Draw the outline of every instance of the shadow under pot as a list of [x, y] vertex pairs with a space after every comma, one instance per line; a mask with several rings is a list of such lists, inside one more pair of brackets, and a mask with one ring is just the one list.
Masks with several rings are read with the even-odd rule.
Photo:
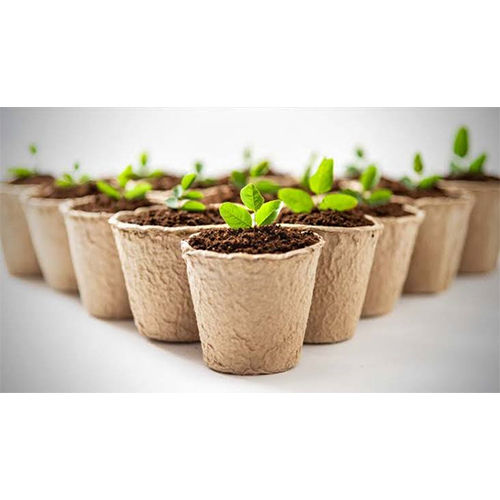
[[315, 288], [304, 343], [332, 343], [348, 340], [353, 336], [360, 317], [369, 279], [378, 239], [383, 229], [382, 225], [371, 218], [351, 211], [338, 212], [329, 210], [320, 212], [316, 209], [310, 214], [295, 214], [287, 210], [280, 215], [280, 222], [316, 232], [326, 241], [319, 260]]
[[133, 210], [143, 206], [150, 206], [149, 202], [145, 200], [114, 200], [102, 194], [67, 201], [59, 207], [64, 217], [68, 235], [70, 250], [79, 290], [82, 302], [88, 313], [96, 317], [106, 319], [127, 319], [132, 317], [128, 297], [118, 253], [109, 220], [114, 213], [125, 210]]
[[462, 190], [433, 188], [431, 196], [424, 196], [419, 198], [395, 197], [398, 201], [410, 204], [424, 211], [425, 217], [418, 232], [404, 288], [404, 293], [436, 293], [446, 290], [451, 284], [457, 273], [465, 240], [469, 218], [474, 201], [474, 197]]
[[219, 228], [201, 232], [182, 242], [182, 253], [186, 262], [190, 288], [199, 329], [204, 361], [208, 367], [216, 371], [241, 375], [251, 375], [277, 373], [292, 369], [299, 361], [310, 308], [319, 256], [324, 243], [322, 238], [313, 232], [273, 225], [250, 229], [238, 230]]
[[0, 233], [5, 262], [9, 273], [13, 275], [40, 275], [41, 271], [32, 242], [26, 217], [22, 207], [21, 199], [21, 195], [31, 189], [38, 184], [51, 182], [52, 176], [34, 176], [23, 180], [23, 183], [18, 183], [14, 181], [0, 183]]
[[418, 231], [425, 215], [423, 211], [411, 206], [392, 202], [387, 204], [374, 207], [366, 206], [359, 206], [356, 210], [370, 216], [383, 225], [383, 231], [378, 240], [365, 298], [362, 310], [361, 317], [379, 316], [391, 312], [402, 293]]
[[199, 231], [203, 227], [210, 227], [224, 223], [217, 210], [209, 207], [205, 212], [191, 212], [171, 210], [165, 207], [140, 208], [134, 211], [119, 212], [109, 219], [116, 243], [134, 320], [140, 333], [152, 339], [171, 342], [194, 342], [199, 341], [198, 329], [189, 290], [185, 264], [182, 258], [180, 244], [181, 240]]
[[446, 180], [441, 182], [442, 187], [463, 188], [474, 196], [475, 202], [470, 217], [467, 233], [459, 267], [459, 272], [468, 273], [480, 273], [493, 271], [497, 266], [500, 247], [500, 179], [485, 176], [485, 180], [480, 181], [466, 180]]

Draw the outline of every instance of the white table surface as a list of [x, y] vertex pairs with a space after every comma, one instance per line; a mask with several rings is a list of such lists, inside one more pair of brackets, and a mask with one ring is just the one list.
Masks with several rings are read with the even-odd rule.
[[0, 381], [2, 392], [236, 392], [256, 391], [261, 392], [367, 392], [412, 392], [499, 391], [499, 369], [500, 291], [498, 270], [492, 274], [459, 276], [451, 288], [439, 295], [404, 296], [391, 314], [380, 318], [361, 320], [353, 340], [335, 345], [305, 346], [299, 366], [288, 372], [274, 375], [242, 377], [216, 373], [203, 365], [200, 344], [171, 344], [149, 341], [137, 332], [132, 321], [104, 321], [89, 316], [80, 304], [78, 296], [59, 293], [48, 287], [41, 278], [14, 278], [8, 275], [1, 261], [1, 345]]

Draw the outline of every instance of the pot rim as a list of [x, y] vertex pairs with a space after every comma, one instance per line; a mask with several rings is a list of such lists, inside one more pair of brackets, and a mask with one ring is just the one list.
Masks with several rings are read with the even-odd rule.
[[67, 202], [73, 200], [77, 200], [81, 198], [49, 198], [41, 197], [37, 196], [41, 189], [40, 187], [35, 187], [24, 192], [20, 195], [23, 203], [31, 206], [38, 207], [52, 207], [57, 209], [60, 205]]
[[478, 191], [500, 191], [500, 181], [496, 182], [490, 182], [467, 180], [442, 179], [440, 182], [441, 187], [445, 188], [460, 189], [466, 190], [470, 189]]
[[372, 217], [378, 221], [383, 225], [388, 224], [404, 224], [410, 221], [416, 220], [419, 223], [421, 223], [425, 217], [425, 211], [418, 207], [406, 203], [402, 203], [404, 210], [412, 213], [404, 216], [397, 217], [391, 216], [380, 216], [382, 217], [374, 216], [368, 216]]
[[423, 208], [430, 206], [462, 205], [467, 205], [474, 202], [475, 199], [473, 194], [464, 189], [457, 188], [449, 186], [451, 187], [442, 187], [446, 192], [458, 194], [458, 197], [448, 197], [444, 196], [440, 197], [430, 197], [412, 198], [402, 195], [394, 195], [393, 197], [394, 201]]
[[[257, 254], [251, 254], [240, 252], [235, 252], [230, 254], [206, 250], [196, 249], [192, 248], [189, 243], [189, 239], [199, 233], [194, 233], [187, 238], [181, 241], [181, 251], [184, 259], [188, 256], [201, 256], [204, 258], [208, 258], [226, 260], [244, 260], [249, 261], [264, 260], [268, 261], [285, 260], [301, 255], [311, 253], [315, 251], [321, 250], [325, 243], [324, 237], [317, 233], [313, 233], [319, 238], [317, 242], [309, 246], [278, 254], [267, 253]], [[222, 226], [211, 226], [213, 227], [222, 228]]]
[[154, 225], [141, 225], [129, 222], [125, 222], [120, 219], [123, 217], [137, 214], [160, 208], [167, 208], [163, 205], [156, 205], [158, 204], [148, 207], [140, 207], [134, 210], [121, 211], [114, 214], [107, 220], [110, 225], [118, 230], [126, 232], [135, 232], [150, 233], [154, 232], [167, 233], [173, 233], [190, 231], [195, 230], [198, 232], [202, 229], [208, 229], [220, 227], [229, 227], [225, 224], [215, 224], [191, 226], [182, 226], [170, 227]]

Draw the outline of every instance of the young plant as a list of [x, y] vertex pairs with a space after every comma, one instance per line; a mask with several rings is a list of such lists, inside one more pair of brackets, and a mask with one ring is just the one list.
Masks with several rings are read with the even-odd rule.
[[201, 192], [189, 189], [197, 178], [197, 174], [193, 173], [189, 173], [183, 177], [180, 184], [175, 186], [172, 190], [172, 194], [165, 202], [168, 207], [175, 210], [184, 210], [194, 212], [204, 211], [207, 207], [198, 200], [202, 199], [203, 195]]
[[380, 175], [376, 166], [374, 165], [370, 165], [360, 174], [360, 182], [361, 188], [359, 191], [352, 189], [341, 190], [343, 194], [351, 195], [357, 199], [359, 204], [360, 203], [371, 206], [383, 205], [389, 202], [392, 195], [392, 191], [388, 189], [375, 189], [380, 179]]
[[309, 159], [303, 174], [300, 180], [300, 184], [304, 189], [309, 190], [310, 190], [309, 184], [309, 180], [311, 175], [311, 172], [317, 160], [318, 156], [316, 152], [312, 152], [310, 155]]
[[363, 171], [365, 170], [367, 161], [366, 160], [365, 151], [359, 146], [354, 149], [355, 155], [355, 160], [350, 164], [346, 168], [346, 175], [347, 177], [356, 179], [360, 177]]
[[272, 224], [278, 217], [282, 204], [280, 200], [274, 200], [266, 203], [261, 193], [255, 184], [251, 183], [243, 187], [240, 192], [240, 197], [245, 207], [238, 204], [228, 202], [222, 203], [219, 209], [220, 214], [226, 223], [233, 229], [244, 229], [254, 227], [259, 227]]
[[469, 163], [470, 159], [468, 159], [469, 147], [469, 135], [467, 127], [460, 127], [456, 133], [456, 134], [453, 146], [453, 158], [450, 164], [450, 170], [453, 175], [459, 175], [465, 173], [469, 173], [475, 175], [483, 174], [483, 168], [488, 156], [484, 153], [480, 155]]
[[55, 184], [60, 187], [69, 188], [88, 183], [91, 179], [90, 176], [85, 174], [78, 177], [77, 176], [80, 166], [78, 162], [74, 162], [73, 169], [71, 173], [63, 173], [60, 178], [56, 179]]
[[[305, 190], [297, 188], [281, 188], [278, 193], [279, 200], [282, 200], [289, 209], [296, 213], [311, 213], [315, 207], [321, 211], [328, 210], [342, 211], [349, 210], [357, 206], [358, 202], [357, 198], [349, 194], [341, 193], [334, 193], [326, 194], [320, 202], [316, 203], [314, 199]], [[309, 179], [309, 187], [312, 192], [317, 195], [328, 193], [332, 189], [333, 183], [333, 159], [324, 158], [313, 175]]]
[[138, 169], [136, 174], [131, 170], [130, 179], [150, 178], [154, 178], [163, 177], [166, 173], [160, 169], [156, 169], [151, 172], [149, 165], [149, 154], [144, 150], [139, 157], [139, 164]]
[[97, 181], [96, 185], [100, 192], [115, 200], [125, 199], [128, 200], [134, 200], [143, 199], [148, 191], [151, 191], [152, 185], [146, 182], [139, 182], [130, 189], [126, 188], [128, 182], [131, 178], [131, 174], [133, 170], [131, 165], [129, 165], [117, 176], [116, 181], [118, 187], [115, 187], [104, 181]]
[[417, 152], [414, 157], [413, 164], [413, 171], [418, 175], [418, 179], [414, 180], [408, 176], [403, 177], [400, 182], [407, 188], [411, 190], [420, 189], [430, 189], [434, 187], [441, 178], [441, 176], [437, 175], [427, 176], [429, 177], [423, 177], [424, 166], [421, 154]]
[[256, 178], [261, 177], [267, 174], [269, 170], [269, 161], [265, 160], [251, 167], [244, 170], [235, 170], [231, 173], [230, 180], [231, 183], [240, 190], [250, 183], [254, 183], [260, 192], [266, 194], [276, 194], [280, 188], [280, 185], [272, 181], [264, 179], [257, 180]]
[[36, 158], [38, 150], [36, 145], [32, 142], [28, 147], [29, 152], [32, 158], [35, 165], [32, 169], [25, 167], [13, 167], [8, 169], [8, 173], [16, 179], [25, 179], [33, 176], [38, 175], [36, 164]]
[[205, 177], [204, 173], [205, 167], [203, 163], [203, 162], [199, 161], [196, 161], [194, 165], [194, 169], [196, 176], [198, 180], [198, 185], [201, 187], [209, 187], [215, 185], [217, 181], [213, 178]]

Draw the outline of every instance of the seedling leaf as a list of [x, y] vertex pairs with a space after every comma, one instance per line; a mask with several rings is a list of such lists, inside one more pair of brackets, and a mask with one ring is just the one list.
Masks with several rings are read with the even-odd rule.
[[152, 185], [146, 182], [142, 182], [137, 184], [131, 189], [125, 192], [124, 197], [128, 200], [142, 199], [148, 191], [152, 189]]
[[462, 158], [466, 156], [468, 152], [469, 145], [468, 144], [468, 131], [466, 127], [462, 127], [457, 131], [455, 139], [453, 150], [456, 155]]
[[318, 167], [315, 173], [310, 177], [309, 181], [310, 189], [316, 194], [322, 194], [327, 192], [331, 190], [333, 183], [333, 170], [334, 164], [333, 159], [329, 158], [324, 158]]
[[185, 199], [198, 200], [203, 198], [204, 197], [203, 193], [202, 193], [199, 191], [190, 190], [190, 191], [185, 192], [182, 197]]
[[264, 199], [257, 188], [252, 182], [241, 189], [240, 193], [240, 197], [244, 205], [251, 210], [257, 212], [264, 202]]
[[438, 175], [434, 175], [425, 178], [420, 181], [417, 186], [420, 189], [430, 189], [436, 185], [437, 183], [441, 178], [442, 177]]
[[20, 179], [22, 179], [30, 177], [36, 173], [32, 170], [27, 168], [21, 167], [14, 167], [8, 169], [8, 173], [12, 175], [14, 177]]
[[198, 201], [189, 200], [184, 203], [183, 204], [181, 208], [184, 210], [193, 212], [197, 212], [204, 211], [207, 207], [202, 203]]
[[269, 161], [265, 160], [252, 167], [250, 170], [250, 175], [251, 177], [255, 177], [264, 176], [269, 170]]
[[150, 178], [159, 178], [164, 176], [165, 175], [163, 171], [161, 169], [157, 169], [153, 171], [147, 176]]
[[196, 174], [200, 175], [202, 172], [204, 168], [204, 166], [202, 162], [200, 161], [196, 161], [198, 162], [195, 162], [194, 166]]
[[267, 180], [260, 180], [262, 181], [257, 181], [255, 184], [258, 190], [262, 193], [272, 194], [276, 194], [279, 190], [280, 189], [280, 185], [274, 182]]
[[415, 184], [413, 182], [408, 176], [404, 176], [400, 181], [407, 189], [413, 189], [415, 188]]
[[472, 162], [468, 170], [472, 173], [482, 173], [483, 169], [483, 166], [486, 160], [487, 156], [486, 154], [482, 154]]
[[122, 197], [119, 191], [107, 183], [103, 181], [97, 181], [96, 185], [97, 185], [98, 190], [105, 194], [109, 197], [118, 200]]
[[351, 189], [344, 189], [340, 192], [343, 194], [345, 194], [353, 197], [357, 199], [359, 204], [363, 199], [362, 193], [359, 192]]
[[148, 158], [148, 153], [145, 151], [141, 153], [140, 158], [140, 163], [141, 167], [145, 167], [147, 165], [149, 157]]
[[310, 213], [314, 207], [314, 203], [312, 198], [309, 194], [304, 191], [300, 189], [294, 188], [283, 188], [278, 191], [278, 198], [284, 202], [287, 207], [291, 210], [296, 213]]
[[185, 190], [189, 189], [195, 180], [198, 174], [194, 173], [190, 173], [183, 176], [181, 183], [182, 189]]
[[356, 147], [355, 153], [358, 158], [364, 158], [365, 154], [364, 155], [364, 150], [362, 148], [358, 147], [357, 149]]
[[379, 178], [378, 168], [374, 165], [370, 165], [361, 173], [360, 181], [364, 191], [370, 191], [378, 184]]
[[360, 177], [361, 174], [361, 170], [355, 165], [348, 165], [346, 169], [346, 176], [350, 178], [356, 178]]
[[459, 165], [452, 161], [450, 164], [450, 169], [453, 174], [459, 174], [464, 170]]
[[346, 194], [338, 193], [334, 193], [325, 196], [321, 202], [318, 207], [321, 210], [331, 210], [342, 211], [349, 210], [357, 206], [358, 202], [357, 198]]
[[392, 196], [392, 191], [388, 189], [380, 189], [371, 193], [371, 194], [367, 200], [368, 205], [381, 205], [385, 204], [389, 202]]
[[133, 176], [133, 169], [132, 165], [128, 165], [117, 177], [117, 181], [120, 187], [124, 188], [128, 182]]
[[169, 208], [174, 209], [178, 209], [180, 204], [179, 200], [178, 198], [174, 196], [169, 196], [165, 201], [166, 204]]
[[272, 224], [277, 218], [279, 214], [281, 208], [282, 202], [279, 200], [273, 200], [263, 204], [258, 210], [255, 215], [255, 221], [258, 227]]
[[175, 185], [172, 191], [174, 196], [177, 198], [181, 198], [182, 194], [183, 196], [184, 191], [182, 187], [182, 185]]
[[36, 144], [32, 143], [29, 146], [29, 151], [32, 156], [36, 155], [38, 150]]
[[420, 153], [417, 153], [414, 158], [413, 166], [413, 170], [418, 174], [421, 175], [424, 169], [422, 158]]
[[231, 174], [230, 179], [233, 184], [239, 189], [241, 189], [245, 186], [247, 182], [247, 178], [245, 173], [237, 170], [234, 170]]
[[230, 227], [234, 229], [245, 228], [252, 228], [252, 218], [249, 212], [243, 207], [239, 205], [232, 203], [226, 202], [222, 203], [219, 209], [220, 214], [224, 220]]

